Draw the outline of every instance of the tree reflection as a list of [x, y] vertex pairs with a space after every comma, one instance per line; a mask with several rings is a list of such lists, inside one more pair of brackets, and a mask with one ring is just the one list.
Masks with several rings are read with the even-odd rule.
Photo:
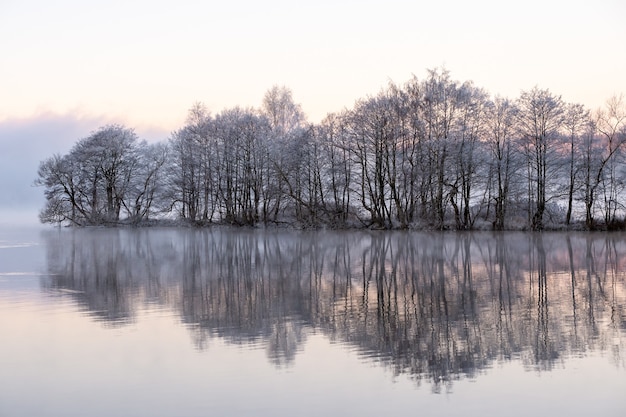
[[289, 366], [302, 348], [310, 331], [321, 332], [336, 342], [351, 345], [365, 358], [384, 364], [396, 374], [408, 374], [418, 382], [429, 380], [436, 391], [463, 377], [473, 378], [499, 361], [520, 360], [531, 369], [550, 370], [567, 356], [598, 350], [610, 351], [616, 363], [623, 363], [621, 355], [626, 325], [626, 236], [622, 234], [580, 234], [356, 232], [308, 232], [213, 229], [97, 230], [46, 232], [49, 275], [43, 286], [52, 293], [72, 297], [97, 319], [116, 326], [133, 320], [139, 308], [170, 308], [180, 315], [198, 349], [204, 349], [212, 338], [219, 337], [230, 343], [264, 345], [269, 359], [275, 366]]
[[127, 295], [139, 289], [132, 275], [128, 273], [131, 267], [130, 253], [122, 248], [122, 243], [119, 232], [113, 229], [104, 234], [99, 236], [83, 234], [51, 232], [49, 237], [57, 239], [63, 239], [63, 243], [48, 241], [48, 259], [50, 273], [55, 274], [52, 280], [44, 285], [48, 288], [64, 290], [79, 302], [95, 318], [113, 326], [132, 321], [134, 308], [132, 304], [135, 300]]

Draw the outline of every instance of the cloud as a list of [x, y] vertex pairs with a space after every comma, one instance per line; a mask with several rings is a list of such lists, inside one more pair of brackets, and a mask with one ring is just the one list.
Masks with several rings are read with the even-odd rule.
[[[32, 185], [37, 176], [37, 170], [40, 162], [56, 153], [63, 154], [67, 153], [78, 140], [86, 137], [101, 126], [116, 122], [102, 117], [77, 117], [70, 115], [60, 115], [48, 113], [25, 119], [14, 119], [0, 120], [0, 211], [13, 217], [17, 213], [26, 213], [36, 221], [36, 213], [44, 205], [43, 189]], [[143, 128], [136, 131], [140, 138], [153, 141], [167, 138], [169, 133], [153, 128]]]

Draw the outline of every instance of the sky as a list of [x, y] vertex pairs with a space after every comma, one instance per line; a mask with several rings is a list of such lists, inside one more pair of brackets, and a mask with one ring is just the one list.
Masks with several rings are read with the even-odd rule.
[[428, 68], [446, 67], [454, 80], [472, 81], [492, 94], [516, 98], [520, 92], [537, 86], [594, 110], [615, 94], [626, 93], [626, 3], [621, 0], [529, 0], [521, 2], [445, 0], [431, 1], [318, 0], [314, 2], [232, 0], [228, 1], [94, 0], [0, 0], [0, 190], [0, 206], [18, 210], [43, 204], [43, 190], [31, 187], [39, 161], [57, 152], [66, 153], [74, 142], [107, 123], [121, 123], [136, 130], [141, 139], [162, 140], [184, 124], [188, 109], [196, 102], [203, 102], [214, 115], [229, 107], [259, 107], [265, 92], [274, 85], [289, 87], [311, 122], [318, 122], [328, 113], [351, 107], [357, 99], [376, 94], [390, 82], [402, 84], [414, 75], [424, 79]]

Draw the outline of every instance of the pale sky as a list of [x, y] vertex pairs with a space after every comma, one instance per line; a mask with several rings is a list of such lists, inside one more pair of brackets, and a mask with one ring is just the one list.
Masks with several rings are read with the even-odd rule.
[[538, 86], [595, 109], [615, 92], [626, 92], [626, 3], [621, 0], [569, 1], [531, 0], [523, 2], [447, 0], [429, 1], [366, 1], [318, 0], [314, 2], [270, 1], [113, 0], [99, 1], [71, 0], [0, 0], [0, 119], [32, 117], [45, 112], [120, 119], [131, 125], [177, 129], [183, 122], [188, 108], [196, 101], [205, 102], [213, 113], [234, 105], [259, 107], [264, 92], [275, 84], [288, 86], [311, 120], [317, 122], [327, 113], [351, 107], [356, 99], [377, 93], [389, 80], [402, 84], [414, 74], [423, 78], [427, 69], [444, 65], [458, 81], [470, 80], [494, 94], [516, 97], [521, 90]]
[[[414, 74], [422, 79], [429, 68], [445, 66], [457, 81], [471, 80], [489, 92], [513, 98], [536, 85], [563, 97], [564, 101], [581, 103], [594, 110], [614, 94], [626, 93], [626, 8], [624, 0], [528, 0], [523, 2], [448, 0], [427, 1], [318, 0], [314, 2], [231, 0], [227, 1], [159, 0], [0, 0], [0, 147], [6, 160], [6, 148], [27, 148], [36, 162], [19, 167], [36, 175], [37, 162], [55, 152], [65, 152], [76, 141], [106, 122], [122, 122], [146, 139], [166, 139], [170, 132], [181, 127], [193, 102], [203, 101], [214, 114], [232, 106], [259, 107], [264, 93], [274, 85], [286, 85], [312, 122], [318, 122], [328, 113], [352, 107], [356, 100], [376, 93], [390, 81], [402, 84]], [[57, 126], [47, 134], [45, 123]]]

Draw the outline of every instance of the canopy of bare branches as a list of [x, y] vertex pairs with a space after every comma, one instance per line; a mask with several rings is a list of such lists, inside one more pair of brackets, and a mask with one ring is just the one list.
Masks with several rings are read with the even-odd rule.
[[180, 220], [195, 224], [284, 225], [300, 228], [341, 228], [350, 227], [444, 229], [475, 229], [618, 228], [624, 226], [626, 176], [624, 146], [626, 139], [626, 105], [621, 97], [610, 98], [604, 108], [591, 112], [579, 104], [565, 103], [560, 96], [536, 87], [513, 99], [492, 96], [471, 82], [456, 82], [445, 69], [432, 69], [422, 81], [414, 77], [402, 85], [390, 84], [376, 95], [364, 98], [339, 114], [330, 114], [318, 124], [308, 123], [300, 105], [294, 102], [290, 89], [275, 86], [267, 92], [259, 109], [232, 108], [213, 115], [200, 103], [191, 107], [186, 123], [161, 144], [148, 144], [139, 140], [132, 129], [117, 125], [106, 126], [79, 141], [67, 155], [55, 155], [41, 162], [36, 184], [44, 187], [47, 203], [40, 215], [42, 222], [84, 225], [135, 223], [161, 219]]

